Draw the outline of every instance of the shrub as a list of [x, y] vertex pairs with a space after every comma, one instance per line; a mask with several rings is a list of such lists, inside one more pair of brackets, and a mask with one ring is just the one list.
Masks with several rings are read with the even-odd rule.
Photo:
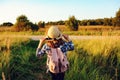
[[71, 30], [77, 31], [78, 29], [78, 20], [75, 20], [77, 19], [73, 16], [68, 18], [70, 19], [67, 21], [66, 20], [66, 24], [69, 28]]

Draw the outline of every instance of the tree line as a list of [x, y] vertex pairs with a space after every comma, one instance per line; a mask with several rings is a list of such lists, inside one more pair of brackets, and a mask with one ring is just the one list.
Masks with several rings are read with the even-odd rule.
[[80, 20], [78, 20], [74, 17], [76, 16], [71, 16], [67, 19], [69, 20], [62, 21], [64, 20], [57, 21], [55, 22], [56, 21], [52, 22], [53, 21], [45, 23], [44, 21], [39, 21], [38, 23], [34, 23], [30, 22], [26, 16], [25, 15], [21, 15], [16, 18], [16, 22], [15, 24], [8, 22], [6, 22], [0, 25], [1, 26], [14, 26], [15, 30], [18, 31], [27, 31], [29, 30], [36, 31], [41, 28], [44, 28], [46, 24], [47, 25], [65, 25], [69, 27], [70, 29], [75, 31], [78, 30], [78, 26], [85, 26], [96, 25], [111, 26], [115, 26], [113, 27], [119, 26], [120, 28], [120, 8], [116, 13], [115, 17], [111, 18], [113, 17], [110, 18], [96, 19]]

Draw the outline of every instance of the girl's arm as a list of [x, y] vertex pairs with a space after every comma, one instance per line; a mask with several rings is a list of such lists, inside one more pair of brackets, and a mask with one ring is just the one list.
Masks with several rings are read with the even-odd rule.
[[60, 47], [60, 48], [63, 53], [67, 53], [65, 52], [74, 50], [74, 45], [72, 41], [68, 41], [70, 42], [66, 42], [61, 46]]
[[43, 45], [42, 50], [41, 48], [37, 48], [36, 51], [36, 56], [39, 57], [46, 53], [46, 45]]
[[46, 40], [44, 39], [40, 39], [40, 41], [37, 49], [36, 50], [36, 56], [38, 57], [42, 55], [46, 52], [46, 45], [43, 45], [44, 41]]
[[67, 53], [65, 52], [70, 51], [74, 50], [74, 45], [72, 41], [70, 40], [68, 35], [63, 35], [64, 39], [66, 42], [62, 45], [60, 47], [62, 52]]

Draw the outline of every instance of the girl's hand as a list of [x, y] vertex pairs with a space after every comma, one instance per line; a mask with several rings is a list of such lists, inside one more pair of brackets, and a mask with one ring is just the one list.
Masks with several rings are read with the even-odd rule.
[[64, 34], [65, 35], [61, 35], [63, 36], [63, 40], [67, 42], [71, 41], [70, 40], [69, 36]]

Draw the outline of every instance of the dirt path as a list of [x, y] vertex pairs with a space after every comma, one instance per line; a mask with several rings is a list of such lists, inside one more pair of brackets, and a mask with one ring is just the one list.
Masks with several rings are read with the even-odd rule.
[[[89, 39], [102, 39], [107, 38], [120, 39], [120, 36], [70, 36], [71, 39], [76, 40]], [[31, 38], [33, 40], [39, 40], [40, 38], [44, 38], [44, 36], [29, 36], [29, 38]]]
[[[120, 41], [120, 36], [70, 36], [70, 39], [74, 40], [78, 40], [89, 39], [103, 39], [107, 38], [112, 39], [110, 38], [115, 39], [119, 39]], [[28, 35], [16, 35], [18, 36], [14, 35], [3, 35], [1, 36], [0, 34], [0, 37], [14, 37], [18, 38], [16, 37], [20, 38], [18, 37], [23, 38], [29, 38], [33, 40], [38, 40], [45, 37], [46, 36], [42, 36], [30, 35], [32, 36]]]

